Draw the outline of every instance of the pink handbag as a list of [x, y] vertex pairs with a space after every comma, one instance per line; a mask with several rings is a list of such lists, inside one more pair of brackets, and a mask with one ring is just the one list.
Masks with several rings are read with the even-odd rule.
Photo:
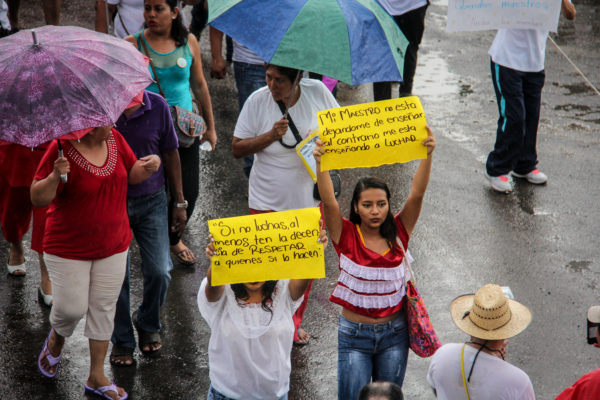
[[415, 354], [421, 357], [431, 357], [441, 345], [438, 339], [422, 298], [419, 292], [412, 282], [414, 278], [406, 253], [400, 240], [396, 240], [402, 248], [404, 254], [403, 261], [405, 268], [406, 307], [405, 305], [409, 337], [409, 345]]

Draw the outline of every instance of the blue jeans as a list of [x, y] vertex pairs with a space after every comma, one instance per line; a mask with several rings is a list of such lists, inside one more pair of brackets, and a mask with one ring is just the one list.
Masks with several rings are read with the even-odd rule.
[[338, 331], [338, 400], [357, 399], [361, 388], [372, 381], [386, 381], [395, 383], [402, 386], [406, 368], [409, 343], [408, 331], [405, 314], [401, 312], [397, 318], [389, 322], [377, 324], [361, 324], [352, 322], [340, 315]]
[[[219, 393], [211, 384], [208, 392], [207, 399], [208, 400], [236, 400], [225, 396], [220, 393]], [[286, 392], [286, 394], [276, 400], [286, 400], [288, 399], [288, 395]], [[269, 399], [264, 399], [267, 400]]]
[[[169, 245], [167, 215], [167, 200], [165, 190], [161, 190], [150, 195], [127, 199], [127, 209], [131, 228], [138, 244], [141, 256], [141, 270], [143, 277], [143, 297], [142, 302], [138, 309], [138, 326], [146, 332], [159, 332], [161, 328], [160, 319], [160, 309], [165, 300], [169, 284], [171, 279], [170, 272], [173, 267], [169, 253]], [[114, 344], [125, 347], [135, 348], [135, 340], [130, 312], [130, 259], [128, 256], [126, 274], [117, 303], [114, 331], [111, 340]]]
[[534, 170], [538, 162], [536, 148], [538, 126], [540, 113], [542, 89], [544, 85], [545, 77], [544, 70], [537, 72], [523, 72], [502, 66], [491, 61], [491, 74], [498, 105], [499, 115], [495, 144], [493, 150], [488, 156], [486, 164], [486, 171], [491, 176], [500, 176], [513, 171], [519, 174], [526, 174]]
[[[265, 79], [266, 73], [265, 66], [234, 61], [234, 73], [236, 85], [238, 93], [238, 101], [240, 112], [248, 97], [255, 91], [267, 84]], [[244, 166], [244, 172], [248, 178], [253, 164], [253, 155], [244, 156], [245, 165]]]

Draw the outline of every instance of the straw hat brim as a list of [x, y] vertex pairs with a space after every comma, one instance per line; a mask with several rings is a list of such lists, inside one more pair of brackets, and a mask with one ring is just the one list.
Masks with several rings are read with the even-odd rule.
[[511, 312], [511, 319], [506, 324], [499, 328], [494, 330], [486, 330], [475, 325], [468, 316], [464, 317], [465, 313], [471, 310], [473, 304], [474, 294], [469, 294], [460, 296], [453, 300], [450, 306], [451, 316], [456, 326], [464, 332], [474, 337], [486, 340], [498, 340], [507, 339], [517, 335], [525, 329], [531, 321], [532, 317], [530, 310], [523, 305], [513, 300], [507, 299]]

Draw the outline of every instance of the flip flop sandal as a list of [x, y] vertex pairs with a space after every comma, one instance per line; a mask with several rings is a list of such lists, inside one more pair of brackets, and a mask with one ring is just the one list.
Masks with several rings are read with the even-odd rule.
[[[106, 393], [111, 391], [116, 393], [118, 397], [118, 390], [115, 382], [110, 385], [97, 388], [92, 388], [86, 384], [88, 383], [84, 384], [85, 394], [89, 395], [93, 395], [101, 397], [102, 399], [111, 400], [115, 400], [110, 396]], [[118, 400], [124, 400], [128, 398], [128, 393], [124, 391], [124, 395], [118, 398]]]
[[[135, 350], [133, 348], [116, 345], [113, 345], [109, 359], [110, 364], [117, 367], [131, 367], [136, 365], [136, 361], [133, 355]], [[131, 360], [130, 364], [126, 363], [125, 357], [129, 357]], [[113, 358], [120, 358], [119, 362]]]
[[[185, 249], [175, 254], [175, 256], [178, 262], [183, 265], [187, 266], [191, 266], [195, 264], [196, 260], [194, 255], [191, 251], [190, 249]], [[187, 258], [186, 259], [185, 255], [188, 254]]]
[[[153, 350], [151, 345], [157, 344], [161, 344], [160, 332], [148, 332], [140, 328], [138, 324], [137, 311], [135, 311], [132, 315], [133, 324], [138, 334], [138, 346], [143, 355], [150, 356], [154, 357], [159, 355], [161, 349]], [[149, 346], [151, 350], [144, 350], [144, 346]]]
[[[44, 369], [41, 363], [42, 359], [46, 358], [49, 364], [50, 368], [54, 367], [55, 365], [59, 364], [62, 354], [62, 352], [56, 357], [52, 356], [49, 350], [47, 345], [51, 335], [53, 328], [52, 328], [45, 341], [43, 348], [38, 357], [38, 367], [41, 373], [45, 376], [49, 378], [54, 378], [59, 370], [59, 365], [53, 373], [48, 372], [48, 370]], [[46, 351], [48, 353], [44, 356], [43, 356]]]
[[304, 346], [310, 343], [310, 335], [304, 340], [300, 339], [300, 332], [301, 328], [299, 327], [297, 331], [298, 331], [298, 335], [299, 339], [293, 342], [293, 345], [298, 346]]
[[[25, 276], [26, 274], [26, 261], [21, 264], [12, 266], [7, 264], [8, 274], [14, 276], [18, 277]], [[17, 271], [21, 271], [23, 273], [18, 274]]]

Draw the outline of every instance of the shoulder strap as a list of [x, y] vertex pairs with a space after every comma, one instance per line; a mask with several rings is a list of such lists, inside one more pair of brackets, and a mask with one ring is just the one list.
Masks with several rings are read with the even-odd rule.
[[[303, 140], [299, 133], [299, 132], [292, 119], [288, 109], [287, 115], [287, 119], [289, 123], [289, 127], [293, 134], [296, 141], [296, 143], [292, 146], [288, 145], [283, 142], [282, 138], [279, 138], [279, 142], [285, 147], [291, 149], [296, 147]], [[278, 100], [277, 103], [283, 115], [284, 114], [286, 113], [286, 108], [284, 104], [281, 100]]]
[[144, 33], [144, 30], [142, 30], [137, 38], [138, 44], [138, 48], [140, 43], [141, 43], [144, 52], [148, 58], [149, 59], [149, 63], [151, 68], [161, 96], [166, 100], [166, 97], [161, 87], [158, 76], [157, 74], [148, 50], [147, 46], [145, 42], [145, 38], [143, 37]]
[[466, 342], [465, 344], [463, 344], [461, 351], [461, 369], [462, 379], [466, 394], [467, 400], [470, 400], [469, 392], [467, 386], [467, 382], [465, 377], [464, 362], [464, 351], [466, 346]]
[[127, 28], [124, 23], [122, 18], [120, 14], [120, 7], [117, 7], [117, 15], [122, 26], [126, 34], [129, 36], [130, 34]]
[[405, 288], [407, 285], [408, 280], [412, 280], [414, 286], [415, 282], [415, 279], [414, 274], [410, 265], [407, 254], [407, 249], [405, 249], [404, 245], [399, 236], [396, 236], [396, 240], [397, 244], [400, 248], [402, 250], [403, 258], [402, 263], [405, 267], [404, 276], [404, 282]]

